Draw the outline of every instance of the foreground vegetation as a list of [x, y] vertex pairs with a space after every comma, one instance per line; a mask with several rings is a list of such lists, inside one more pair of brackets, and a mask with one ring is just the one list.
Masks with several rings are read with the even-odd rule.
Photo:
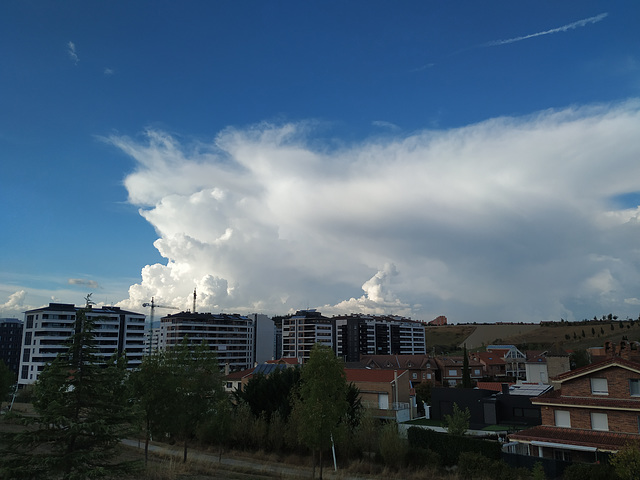
[[[500, 443], [468, 438], [462, 435], [468, 426], [467, 412], [459, 411], [446, 421], [448, 435], [412, 427], [407, 438], [400, 435], [395, 422], [385, 423], [371, 417], [361, 405], [358, 389], [346, 383], [343, 365], [328, 346], [316, 345], [304, 367], [276, 370], [269, 377], [254, 375], [244, 389], [231, 396], [225, 393], [216, 357], [204, 344], [194, 349], [186, 342], [171, 350], [146, 357], [138, 371], [126, 372], [124, 358], [112, 358], [106, 363], [96, 355], [92, 322], [81, 309], [76, 316], [76, 328], [67, 351], [61, 354], [43, 371], [34, 387], [21, 392], [22, 400], [31, 401], [33, 410], [3, 415], [0, 430], [0, 479], [19, 479], [152, 478], [157, 480], [176, 478], [216, 478], [209, 470], [221, 469], [222, 457], [249, 455], [240, 468], [252, 469], [256, 461], [306, 465], [313, 477], [333, 462], [333, 450], [342, 475], [422, 479], [544, 479], [540, 465], [532, 470], [511, 468], [500, 460]], [[627, 449], [608, 466], [570, 467], [565, 474], [565, 479], [639, 478], [637, 447]], [[172, 454], [159, 469], [159, 459], [148, 452], [153, 440], [181, 450], [179, 463]], [[121, 439], [139, 437], [145, 451], [138, 455], [122, 448]], [[193, 448], [209, 453], [204, 467], [201, 459], [191, 460], [188, 453]], [[267, 475], [295, 475], [280, 468]], [[219, 478], [230, 478], [226, 473]]]

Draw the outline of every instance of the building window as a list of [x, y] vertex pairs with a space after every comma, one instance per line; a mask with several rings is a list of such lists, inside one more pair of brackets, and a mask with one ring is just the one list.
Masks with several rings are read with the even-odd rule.
[[22, 367], [21, 378], [27, 380], [28, 378], [29, 370], [27, 365]]
[[453, 369], [451, 369], [448, 371], [448, 375], [451, 376], [457, 376], [458, 373], [457, 370]]
[[559, 427], [571, 428], [570, 413], [569, 411], [559, 410], [555, 410], [554, 415], [555, 413], [555, 425]]
[[640, 396], [640, 379], [630, 379], [630, 392], [631, 396]]
[[609, 430], [608, 425], [608, 421], [607, 414], [603, 413], [591, 413], [591, 422], [592, 430], [607, 431]]
[[591, 378], [591, 393], [595, 395], [608, 395], [608, 386], [606, 378]]

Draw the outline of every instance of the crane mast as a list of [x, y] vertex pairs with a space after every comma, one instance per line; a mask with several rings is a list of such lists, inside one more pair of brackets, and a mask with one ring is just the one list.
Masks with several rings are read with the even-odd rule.
[[154, 298], [155, 297], [151, 297], [151, 302], [146, 302], [141, 305], [144, 307], [151, 307], [150, 310], [149, 333], [148, 334], [148, 355], [151, 355], [153, 342], [153, 324], [155, 309], [156, 308], [172, 309], [176, 310], [180, 309], [178, 307], [159, 305], [155, 303]]

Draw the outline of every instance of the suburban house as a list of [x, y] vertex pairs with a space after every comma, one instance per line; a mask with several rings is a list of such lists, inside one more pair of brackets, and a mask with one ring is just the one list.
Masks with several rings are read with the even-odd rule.
[[[464, 360], [464, 356], [439, 356], [435, 358], [438, 369], [436, 373], [436, 382], [444, 386], [455, 386], [462, 383]], [[483, 369], [482, 364], [478, 361], [473, 359], [469, 359], [469, 365], [470, 377], [472, 381], [477, 381], [483, 379]]]
[[416, 404], [409, 377], [409, 372], [405, 370], [382, 370], [345, 368], [346, 379], [348, 383], [353, 383], [360, 391], [360, 398], [363, 406], [371, 412], [374, 417], [385, 419], [392, 419], [401, 422], [415, 418], [416, 412]]
[[526, 358], [525, 366], [526, 378], [526, 382], [533, 383], [550, 384], [549, 378], [559, 375], [570, 370], [569, 354], [557, 346], [547, 351], [526, 351]]
[[561, 374], [552, 379], [556, 389], [531, 400], [541, 411], [542, 425], [510, 435], [509, 452], [531, 456], [576, 462], [598, 462], [602, 456], [615, 452], [627, 442], [640, 440], [640, 363], [618, 356], [613, 356], [601, 361]]
[[501, 356], [505, 361], [505, 369], [506, 377], [516, 380], [524, 380], [526, 377], [526, 371], [525, 367], [526, 355], [515, 347], [514, 345], [490, 345], [486, 348], [486, 352]]
[[480, 363], [482, 365], [484, 376], [498, 381], [501, 380], [506, 380], [506, 361], [501, 355], [490, 352], [474, 352], [470, 354], [470, 358], [475, 361]]
[[361, 355], [359, 364], [364, 368], [369, 369], [409, 370], [409, 379], [414, 387], [419, 383], [425, 382], [434, 385], [435, 383], [437, 366], [434, 360], [427, 355]]

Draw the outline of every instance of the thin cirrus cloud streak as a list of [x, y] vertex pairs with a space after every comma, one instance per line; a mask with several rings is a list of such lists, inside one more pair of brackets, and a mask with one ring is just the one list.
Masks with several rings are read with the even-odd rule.
[[498, 118], [461, 128], [381, 137], [333, 149], [324, 146], [314, 135], [314, 123], [264, 124], [223, 130], [211, 142], [185, 142], [159, 130], [148, 130], [141, 139], [114, 135], [106, 140], [136, 161], [135, 171], [124, 179], [130, 200], [159, 235], [154, 245], [167, 262], [144, 266], [140, 282], [131, 286], [122, 306], [134, 309], [152, 297], [166, 305], [190, 308], [194, 286], [198, 289], [198, 310], [279, 314], [313, 306], [328, 314], [359, 312], [404, 315], [427, 320], [443, 313], [454, 321], [537, 321], [545, 319], [581, 319], [614, 311], [619, 315], [637, 315], [637, 295], [632, 287], [640, 282], [635, 240], [640, 232], [638, 206], [613, 207], [615, 197], [640, 190], [640, 138], [640, 104], [634, 101], [619, 105], [604, 105], [544, 112], [521, 118]]
[[488, 47], [504, 45], [513, 43], [541, 36], [565, 32], [599, 22], [608, 16], [607, 12], [601, 14], [574, 22], [563, 26], [540, 32], [513, 38], [493, 41], [482, 44], [480, 47]]
[[77, 65], [79, 61], [79, 58], [76, 52], [76, 47], [74, 42], [70, 41], [67, 44], [67, 51], [69, 56], [73, 62]]

